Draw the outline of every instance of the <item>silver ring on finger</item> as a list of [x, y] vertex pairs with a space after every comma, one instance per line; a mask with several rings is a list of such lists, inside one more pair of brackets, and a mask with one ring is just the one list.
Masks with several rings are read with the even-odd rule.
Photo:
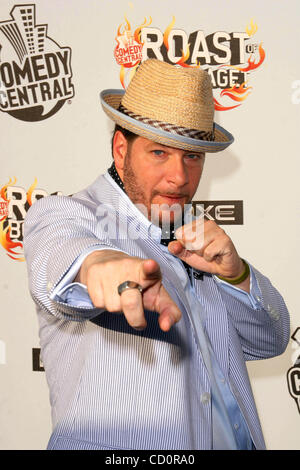
[[141, 285], [133, 281], [125, 281], [118, 286], [118, 293], [121, 297], [121, 294], [126, 290], [134, 289], [138, 289], [141, 294], [143, 291], [143, 289]]

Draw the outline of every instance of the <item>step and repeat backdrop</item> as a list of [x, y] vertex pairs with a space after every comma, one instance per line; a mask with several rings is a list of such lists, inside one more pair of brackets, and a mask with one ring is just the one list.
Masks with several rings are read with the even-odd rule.
[[299, 282], [299, 129], [300, 95], [299, 26], [300, 0], [282, 2], [253, 0], [244, 4], [237, 0], [193, 1], [159, 0], [38, 0], [28, 3], [6, 0], [0, 0], [0, 146], [1, 151], [0, 196], [0, 449], [45, 449], [51, 432], [51, 418], [47, 384], [40, 356], [38, 329], [35, 307], [28, 291], [26, 265], [23, 252], [23, 229], [26, 212], [37, 199], [53, 194], [69, 195], [87, 186], [111, 164], [110, 142], [112, 126], [100, 107], [99, 92], [106, 88], [126, 88], [140, 62], [153, 57], [181, 67], [201, 67], [208, 72], [213, 83], [216, 121], [235, 135], [235, 142], [229, 149], [219, 154], [207, 156], [205, 170], [194, 200], [204, 204], [206, 217], [222, 225], [232, 238], [240, 254], [271, 279], [285, 299], [291, 315], [290, 345], [281, 357], [247, 364], [268, 449], [300, 449], [300, 327]]

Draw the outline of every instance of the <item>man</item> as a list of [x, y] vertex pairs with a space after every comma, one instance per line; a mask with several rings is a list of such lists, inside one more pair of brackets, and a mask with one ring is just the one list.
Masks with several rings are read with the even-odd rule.
[[42, 358], [49, 386], [52, 409], [53, 430], [48, 449], [265, 449], [264, 442], [244, 361], [272, 357], [284, 352], [289, 338], [289, 316], [283, 300], [267, 278], [239, 256], [231, 239], [213, 222], [191, 216], [190, 204], [201, 177], [206, 153], [221, 151], [233, 142], [232, 135], [213, 122], [214, 107], [211, 83], [207, 73], [199, 69], [182, 69], [151, 58], [144, 62], [138, 69], [125, 93], [118, 90], [104, 90], [101, 95], [103, 109], [117, 124], [113, 139], [114, 164], [89, 187], [71, 197], [48, 197], [35, 203], [28, 213], [25, 229], [25, 254], [27, 259], [31, 293], [36, 303], [39, 321]]

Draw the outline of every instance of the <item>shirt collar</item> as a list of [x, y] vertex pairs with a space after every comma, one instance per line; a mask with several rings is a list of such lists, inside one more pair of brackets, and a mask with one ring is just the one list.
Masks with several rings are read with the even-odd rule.
[[107, 170], [109, 174], [111, 177], [125, 193], [126, 195], [126, 193], [123, 182], [120, 177], [116, 169], [114, 161], [108, 170]]
[[[104, 176], [115, 188], [118, 193], [123, 201], [124, 198], [126, 203], [130, 209], [131, 213], [135, 215], [137, 219], [143, 225], [147, 231], [148, 237], [154, 240], [162, 245], [162, 249], [168, 251], [167, 247], [171, 240], [176, 240], [174, 228], [170, 227], [171, 231], [162, 233], [162, 229], [158, 226], [152, 223], [136, 206], [127, 195], [122, 181], [118, 174], [116, 169], [114, 163], [113, 163]], [[187, 215], [189, 213], [188, 219], [189, 221], [193, 218], [192, 213], [192, 203], [185, 209], [183, 216], [183, 221], [184, 221]], [[190, 268], [184, 261], [182, 261], [191, 282], [191, 276], [192, 276]], [[182, 225], [185, 223], [182, 221]]]
[[[148, 227], [148, 232], [152, 238], [159, 242], [164, 246], [168, 246], [170, 241], [176, 240], [174, 227], [171, 223], [170, 230], [166, 230], [162, 231], [162, 229], [156, 225], [150, 222], [142, 213], [132, 202], [126, 193], [123, 182], [120, 177], [113, 162], [111, 166], [107, 171], [107, 172], [110, 177], [116, 184], [119, 192], [125, 194], [127, 198], [130, 202], [131, 206], [138, 214], [138, 219], [144, 224]], [[183, 215], [182, 226], [184, 223], [184, 219], [187, 213], [190, 213], [192, 209], [192, 203], [185, 210]]]
[[123, 185], [124, 184], [117, 173], [117, 177], [114, 173], [117, 169], [110, 167], [106, 174], [104, 176], [115, 189], [118, 193], [120, 197], [120, 200], [124, 206], [121, 210], [128, 211], [130, 208], [130, 215], [135, 217], [139, 222], [146, 230], [149, 237], [160, 243], [161, 239], [161, 229], [150, 221], [138, 208], [131, 200], [127, 195]]

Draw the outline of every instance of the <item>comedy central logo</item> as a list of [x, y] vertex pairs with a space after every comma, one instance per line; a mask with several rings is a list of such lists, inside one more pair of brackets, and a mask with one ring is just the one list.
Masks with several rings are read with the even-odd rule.
[[48, 118], [56, 113], [64, 104], [66, 100], [74, 97], [74, 88], [71, 82], [72, 75], [71, 64], [71, 49], [67, 47], [61, 47], [52, 39], [47, 36], [47, 24], [36, 25], [35, 4], [14, 6], [10, 14], [12, 19], [0, 23], [0, 109], [14, 117], [23, 121], [40, 121]]
[[217, 31], [207, 34], [202, 30], [197, 30], [189, 34], [183, 30], [174, 27], [176, 21], [175, 16], [164, 31], [159, 28], [152, 26], [152, 18], [146, 20], [134, 30], [125, 16], [125, 22], [119, 25], [115, 39], [117, 43], [114, 52], [115, 59], [120, 67], [120, 81], [123, 88], [127, 87], [139, 64], [149, 58], [155, 58], [177, 66], [186, 67], [200, 67], [208, 72], [211, 78], [214, 91], [214, 97], [215, 109], [219, 111], [231, 110], [241, 105], [250, 94], [253, 87], [249, 86], [250, 74], [261, 66], [265, 58], [265, 52], [261, 43], [254, 41], [253, 37], [259, 29], [252, 19], [244, 31]]

